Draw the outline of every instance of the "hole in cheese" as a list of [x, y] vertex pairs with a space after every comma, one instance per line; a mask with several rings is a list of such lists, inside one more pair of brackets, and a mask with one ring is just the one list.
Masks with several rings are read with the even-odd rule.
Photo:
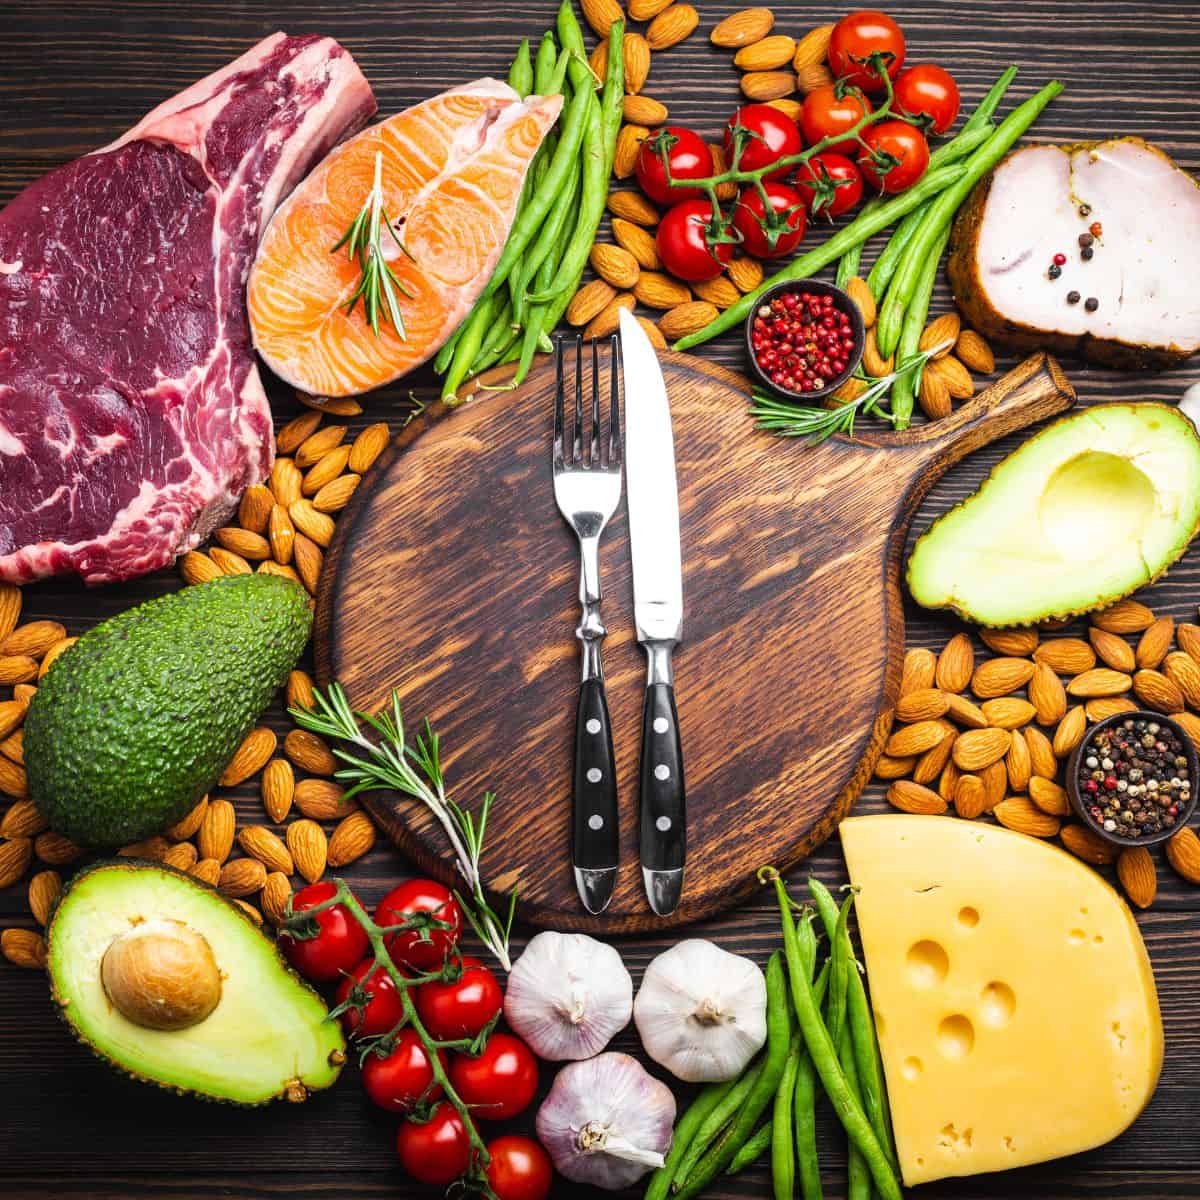
[[964, 1014], [953, 1014], [944, 1018], [938, 1026], [937, 1041], [938, 1047], [943, 1056], [952, 1059], [959, 1059], [967, 1057], [973, 1049], [975, 1036], [973, 1023]]
[[978, 910], [970, 906], [965, 906], [959, 910], [957, 917], [958, 922], [963, 926], [969, 928], [973, 928], [979, 923], [980, 917]]
[[906, 1080], [913, 1081], [919, 1077], [923, 1069], [923, 1065], [920, 1059], [914, 1056], [910, 1056], [903, 1061], [902, 1072]]
[[1016, 1008], [1016, 997], [1012, 988], [1000, 981], [991, 981], [983, 990], [980, 1000], [980, 1013], [983, 1023], [996, 1028], [1006, 1026], [1012, 1018]]
[[939, 942], [929, 939], [924, 939], [913, 944], [909, 949], [907, 955], [908, 970], [910, 981], [915, 988], [932, 988], [945, 979], [949, 969], [949, 959], [947, 953]]

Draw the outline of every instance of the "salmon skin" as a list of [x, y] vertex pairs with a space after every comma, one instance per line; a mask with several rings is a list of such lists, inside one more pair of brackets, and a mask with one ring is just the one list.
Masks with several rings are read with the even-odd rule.
[[[357, 395], [400, 377], [435, 354], [463, 320], [489, 280], [510, 232], [524, 180], [536, 151], [561, 111], [562, 96], [522, 98], [504, 82], [483, 79], [445, 92], [362, 131], [332, 151], [280, 207], [264, 235], [248, 283], [248, 308], [255, 347], [276, 375], [307, 393], [328, 396]], [[381, 154], [384, 209], [404, 244], [404, 251], [384, 232], [383, 253], [407, 294], [399, 294], [404, 336], [382, 321], [377, 336], [368, 325], [361, 304], [346, 312], [360, 277], [358, 262], [334, 247], [363, 206], [373, 184], [377, 154]]]

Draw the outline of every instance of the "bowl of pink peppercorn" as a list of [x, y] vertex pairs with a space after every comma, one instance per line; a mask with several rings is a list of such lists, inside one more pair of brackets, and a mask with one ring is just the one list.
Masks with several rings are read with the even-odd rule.
[[747, 318], [744, 335], [754, 375], [767, 387], [786, 398], [807, 403], [826, 398], [848, 380], [861, 360], [865, 343], [865, 329], [861, 312], [845, 291], [829, 283], [812, 279], [785, 282], [767, 290]]

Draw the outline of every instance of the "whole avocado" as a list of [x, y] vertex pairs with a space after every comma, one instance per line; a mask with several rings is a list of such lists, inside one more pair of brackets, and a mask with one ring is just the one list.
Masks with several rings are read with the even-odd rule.
[[25, 725], [24, 754], [31, 798], [54, 830], [81, 844], [98, 847], [121, 846], [159, 832], [182, 818], [214, 784], [253, 724], [292, 670], [308, 639], [312, 618], [306, 593], [292, 581], [265, 573], [222, 578], [146, 602], [95, 627], [55, 661], [31, 702]]

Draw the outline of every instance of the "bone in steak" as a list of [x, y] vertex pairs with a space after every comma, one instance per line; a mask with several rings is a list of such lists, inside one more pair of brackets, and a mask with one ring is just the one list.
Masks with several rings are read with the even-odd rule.
[[245, 283], [262, 231], [280, 200], [334, 144], [376, 111], [370, 86], [347, 51], [332, 39], [276, 33], [227, 66], [161, 105], [114, 144], [54, 170], [19, 194], [0, 214], [0, 579], [16, 582], [73, 571], [92, 583], [125, 579], [168, 565], [226, 519], [242, 491], [268, 473], [273, 455], [271, 415], [253, 354], [245, 306]]

